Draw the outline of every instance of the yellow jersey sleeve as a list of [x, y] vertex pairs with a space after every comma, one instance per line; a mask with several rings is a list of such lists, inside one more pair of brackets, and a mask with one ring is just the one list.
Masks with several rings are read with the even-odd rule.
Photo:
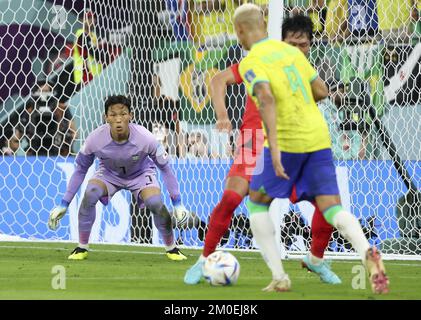
[[254, 96], [254, 87], [257, 83], [264, 82], [270, 82], [265, 70], [259, 63], [258, 59], [254, 59], [245, 57], [240, 63], [239, 71], [247, 90], [247, 92], [250, 96]]

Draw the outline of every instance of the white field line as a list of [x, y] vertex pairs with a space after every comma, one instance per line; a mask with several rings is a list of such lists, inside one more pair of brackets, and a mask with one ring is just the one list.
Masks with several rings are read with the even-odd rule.
[[[91, 252], [113, 253], [132, 254], [141, 254], [158, 255], [162, 255], [165, 253], [163, 248], [163, 252], [136, 251], [128, 250], [101, 249], [90, 249]], [[69, 251], [69, 248], [56, 248], [58, 247], [51, 248], [35, 246], [23, 246], [1, 245], [0, 243], [0, 248], [15, 249], [23, 249], [46, 250], [56, 250]], [[421, 264], [412, 263], [414, 264], [407, 263], [397, 262], [390, 260], [386, 263], [389, 265], [404, 266], [408, 266], [421, 267]], [[329, 260], [333, 260], [337, 263], [342, 263], [355, 264], [355, 261], [350, 261], [350, 257], [341, 257], [340, 256], [341, 260], [327, 259]], [[255, 257], [241, 257], [241, 256], [237, 259], [244, 260], [254, 260], [263, 259], [259, 256]], [[303, 257], [295, 254], [294, 256], [289, 256], [288, 260], [297, 260]], [[195, 256], [192, 254], [186, 254], [189, 256]], [[342, 260], [344, 258], [349, 261]], [[355, 258], [351, 260], [359, 260]]]

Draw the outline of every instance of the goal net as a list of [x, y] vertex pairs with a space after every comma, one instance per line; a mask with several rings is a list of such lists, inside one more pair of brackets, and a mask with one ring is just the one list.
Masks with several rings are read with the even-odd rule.
[[[215, 131], [216, 118], [209, 92], [211, 79], [219, 71], [239, 62], [247, 53], [238, 44], [232, 22], [233, 11], [243, 2], [252, 2], [262, 7], [269, 19], [269, 35], [281, 39], [281, 23], [287, 18], [302, 14], [311, 18], [314, 28], [308, 58], [329, 87], [330, 96], [318, 104], [329, 126], [342, 204], [359, 219], [369, 241], [391, 257], [406, 259], [421, 258], [421, 211], [420, 207], [421, 155], [421, 43], [420, 2], [415, 0], [253, 0], [111, 0], [107, 1], [81, 0], [0, 0], [0, 191], [0, 240], [78, 240], [77, 216], [86, 186], [97, 165], [92, 166], [56, 232], [47, 228], [49, 211], [58, 204], [75, 169], [75, 156], [89, 133], [103, 123], [103, 106], [107, 95], [126, 94], [133, 102], [134, 122], [147, 127], [165, 147], [173, 160], [173, 168], [179, 182], [184, 205], [193, 213], [187, 227], [174, 229], [179, 245], [202, 248], [210, 214], [222, 196], [226, 175], [231, 165], [244, 110], [245, 92], [243, 85], [228, 86], [225, 100], [233, 129], [230, 135]], [[104, 243], [126, 243], [162, 245], [148, 209], [137, 207], [129, 192], [121, 191], [114, 196], [108, 206], [97, 205], [97, 215], [90, 241]], [[291, 203], [284, 199], [277, 201], [278, 216], [274, 218], [280, 239], [290, 256], [308, 251], [311, 241], [311, 224], [314, 208], [310, 202]], [[257, 249], [250, 230], [248, 213], [243, 202], [235, 212], [230, 228], [221, 241], [221, 247], [240, 250]], [[352, 246], [335, 231], [327, 249], [332, 256], [353, 256]], [[293, 33], [291, 38], [308, 40], [307, 33]], [[161, 180], [165, 203], [171, 208], [168, 193]]]

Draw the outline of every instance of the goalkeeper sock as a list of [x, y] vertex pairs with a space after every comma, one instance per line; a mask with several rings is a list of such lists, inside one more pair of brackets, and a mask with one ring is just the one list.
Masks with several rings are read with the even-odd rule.
[[95, 184], [88, 184], [85, 193], [82, 203], [79, 209], [78, 217], [79, 235], [79, 246], [88, 244], [90, 235], [96, 216], [96, 209], [95, 211], [96, 204], [105, 192], [99, 185]]
[[268, 210], [268, 206], [255, 203], [249, 200], [248, 200], [247, 204], [250, 214], [250, 224], [253, 235], [259, 247], [263, 257], [266, 263], [272, 272], [273, 279], [282, 279], [285, 273], [282, 263], [280, 253], [275, 238], [274, 224], [269, 216]]
[[322, 213], [319, 209], [315, 203], [312, 204], [315, 205], [315, 211], [312, 219], [311, 230], [312, 235], [310, 253], [311, 251], [312, 256], [323, 259], [324, 253], [329, 243], [333, 230], [332, 226], [327, 222]]
[[154, 195], [144, 200], [145, 205], [153, 214], [153, 218], [154, 224], [158, 230], [159, 233], [165, 245], [167, 251], [174, 249], [175, 245], [172, 224], [171, 215], [166, 207], [163, 203], [160, 195]]
[[234, 211], [239, 205], [243, 199], [239, 194], [234, 191], [230, 190], [225, 190], [222, 199], [214, 209], [210, 217], [208, 229], [205, 239], [204, 247], [203, 252], [203, 256], [206, 257], [214, 252], [221, 239], [226, 232], [229, 228], [230, 224]]
[[335, 227], [344, 238], [350, 242], [355, 250], [359, 253], [364, 263], [367, 251], [370, 247], [369, 243], [364, 234], [360, 224], [356, 217], [350, 213], [344, 210], [341, 205], [337, 205], [329, 208], [323, 213], [327, 221]]

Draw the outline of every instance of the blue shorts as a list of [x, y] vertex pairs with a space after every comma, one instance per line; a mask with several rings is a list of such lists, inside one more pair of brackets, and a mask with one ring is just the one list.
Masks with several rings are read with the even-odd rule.
[[325, 149], [308, 153], [295, 153], [281, 152], [281, 161], [286, 173], [290, 177], [289, 181], [276, 176], [273, 167], [269, 149], [264, 147], [264, 151], [260, 156], [250, 184], [250, 189], [254, 191], [261, 191], [273, 198], [289, 198], [294, 184], [296, 187], [297, 199], [313, 201], [315, 197], [321, 195], [339, 195], [339, 191], [336, 178], [336, 173], [331, 149]]

